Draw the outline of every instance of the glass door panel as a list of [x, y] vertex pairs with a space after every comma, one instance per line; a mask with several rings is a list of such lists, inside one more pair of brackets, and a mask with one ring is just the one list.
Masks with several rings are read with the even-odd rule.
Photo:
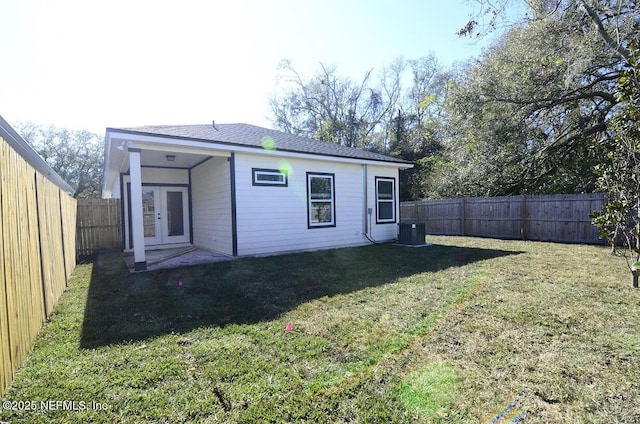
[[149, 246], [164, 244], [189, 243], [190, 239], [188, 203], [188, 189], [185, 187], [164, 187], [158, 186], [154, 187], [144, 186], [142, 192], [143, 224], [144, 229], [145, 245]]
[[185, 187], [160, 187], [161, 200], [162, 244], [187, 243], [190, 241], [188, 202], [188, 189]]
[[156, 221], [155, 194], [155, 190], [143, 190], [142, 193], [143, 217], [144, 233], [144, 237], [155, 237], [156, 233]]
[[183, 191], [166, 191], [166, 204], [167, 208], [166, 217], [168, 236], [181, 236], [185, 235], [183, 205]]
[[143, 223], [144, 229], [145, 245], [154, 245], [162, 243], [161, 230], [161, 218], [160, 195], [159, 188], [151, 188], [143, 187], [142, 193], [143, 215]]

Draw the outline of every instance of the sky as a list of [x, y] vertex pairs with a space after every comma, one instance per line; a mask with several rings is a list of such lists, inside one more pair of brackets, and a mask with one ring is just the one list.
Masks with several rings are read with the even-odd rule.
[[458, 37], [455, 33], [466, 24], [474, 10], [474, 4], [459, 0], [202, 0], [107, 0], [2, 0], [0, 34], [0, 115], [11, 123], [22, 121], [75, 129], [86, 129], [103, 135], [106, 127], [223, 123], [244, 123], [272, 127], [268, 98], [277, 91], [278, 64], [286, 58], [306, 80], [319, 70], [320, 63], [336, 66], [339, 75], [360, 81], [370, 69], [379, 70], [397, 58], [414, 59], [434, 53], [443, 67], [478, 56], [490, 40], [475, 41]]

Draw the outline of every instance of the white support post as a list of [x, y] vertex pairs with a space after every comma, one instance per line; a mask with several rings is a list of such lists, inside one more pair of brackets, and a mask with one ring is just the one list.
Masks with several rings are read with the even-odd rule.
[[146, 270], [147, 266], [145, 252], [144, 229], [142, 198], [141, 166], [140, 157], [140, 149], [129, 148], [129, 154], [131, 193], [131, 213], [132, 233], [134, 252], [134, 260], [135, 264], [134, 269], [138, 271]]

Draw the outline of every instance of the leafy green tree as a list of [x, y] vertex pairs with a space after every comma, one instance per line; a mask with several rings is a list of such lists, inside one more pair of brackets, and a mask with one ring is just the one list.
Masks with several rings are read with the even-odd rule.
[[443, 144], [444, 148], [443, 159], [449, 166], [442, 168], [441, 185], [435, 190], [443, 197], [470, 196], [489, 196], [513, 194], [522, 190], [520, 186], [522, 177], [526, 164], [526, 156], [528, 149], [529, 129], [522, 113], [515, 104], [490, 101], [482, 92], [485, 88], [480, 86], [486, 82], [485, 76], [492, 74], [486, 67], [477, 65], [469, 68], [463, 79], [452, 89], [447, 104], [449, 114], [447, 121], [449, 130]]
[[[466, 77], [451, 94], [449, 105], [451, 135], [445, 144], [447, 157], [458, 166], [449, 169], [457, 194], [492, 195], [523, 193], [585, 192], [595, 190], [596, 179], [591, 170], [599, 159], [589, 155], [589, 139], [606, 132], [608, 124], [617, 113], [616, 84], [628, 59], [627, 43], [638, 31], [638, 3], [631, 1], [535, 1], [527, 2], [530, 10], [526, 19], [512, 26], [481, 58], [467, 69]], [[460, 33], [476, 35], [498, 27], [508, 5], [521, 2], [507, 1], [487, 2], [480, 0], [478, 4], [490, 21], [483, 26], [473, 19]]]
[[52, 168], [75, 189], [75, 197], [79, 198], [94, 197], [100, 197], [101, 189], [104, 148], [101, 139], [97, 134], [84, 130], [70, 130], [53, 126], [45, 126], [32, 123], [18, 123], [13, 126], [21, 135]]
[[414, 167], [401, 172], [401, 200], [415, 200], [431, 197], [434, 184], [431, 180], [442, 165], [440, 158], [445, 128], [443, 124], [443, 107], [448, 91], [456, 77], [455, 71], [446, 71], [441, 67], [433, 53], [421, 58], [407, 61], [411, 72], [412, 83], [398, 103], [397, 113], [393, 117], [389, 126], [389, 133], [390, 143], [389, 154], [414, 162]]
[[[596, 156], [606, 156], [609, 160], [596, 167], [598, 178], [598, 188], [610, 194], [610, 201], [603, 206], [601, 211], [594, 212], [591, 216], [594, 224], [600, 228], [602, 237], [607, 239], [616, 252], [621, 254], [627, 259], [627, 263], [632, 274], [632, 285], [637, 289], [640, 272], [640, 51], [637, 40], [628, 46], [630, 52], [629, 65], [622, 73], [618, 84], [621, 110], [612, 121], [609, 130], [609, 136], [597, 139], [593, 145]], [[622, 245], [623, 249], [614, 249], [618, 244]]]

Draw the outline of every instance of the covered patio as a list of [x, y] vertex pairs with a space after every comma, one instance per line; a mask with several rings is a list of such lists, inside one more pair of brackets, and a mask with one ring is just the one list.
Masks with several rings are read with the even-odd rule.
[[[161, 137], [154, 135], [133, 133], [127, 130], [108, 129], [107, 134], [105, 180], [104, 197], [118, 197], [122, 199], [123, 244], [125, 260], [130, 269], [141, 271], [195, 263], [210, 262], [226, 258], [231, 248], [219, 242], [216, 247], [222, 252], [214, 253], [209, 249], [194, 249], [194, 232], [197, 239], [203, 225], [209, 224], [202, 217], [203, 208], [194, 207], [201, 197], [200, 193], [211, 185], [202, 179], [203, 169], [217, 168], [228, 180], [230, 152], [218, 148], [210, 143], [169, 136]], [[190, 250], [173, 258], [163, 259], [164, 254], [172, 255], [185, 249]], [[230, 199], [230, 186], [221, 197]], [[227, 228], [231, 223], [225, 221]]]

